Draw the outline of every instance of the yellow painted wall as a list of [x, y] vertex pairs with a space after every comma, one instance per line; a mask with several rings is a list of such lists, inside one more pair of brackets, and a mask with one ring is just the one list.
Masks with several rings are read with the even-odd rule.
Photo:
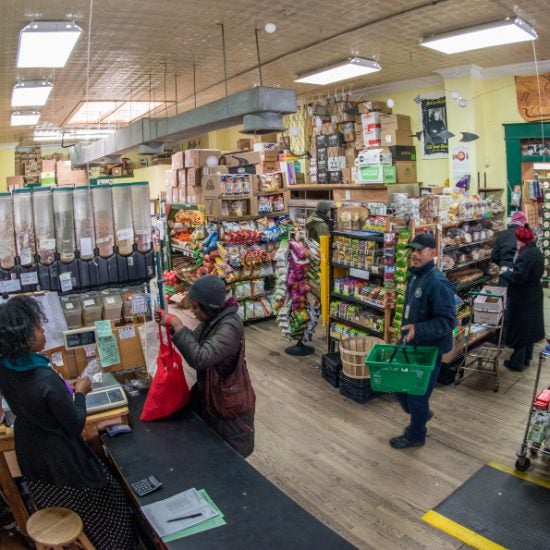
[[150, 194], [151, 198], [158, 198], [160, 192], [165, 190], [166, 171], [170, 170], [171, 166], [163, 163], [162, 165], [150, 166], [143, 168], [134, 169], [134, 176], [131, 178], [117, 178], [116, 182], [119, 183], [140, 182], [145, 181], [149, 182], [150, 188]]
[[7, 189], [7, 185], [6, 178], [15, 175], [15, 150], [11, 148], [7, 149], [2, 149], [0, 146], [0, 192], [5, 192]]
[[235, 151], [237, 148], [237, 140], [248, 137], [240, 133], [243, 127], [241, 125], [212, 132], [209, 135], [209, 148], [219, 149], [223, 151]]

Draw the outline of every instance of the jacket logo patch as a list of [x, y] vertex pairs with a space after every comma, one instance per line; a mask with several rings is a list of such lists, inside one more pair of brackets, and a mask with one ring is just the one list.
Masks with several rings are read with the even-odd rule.
[[415, 292], [415, 298], [421, 298], [422, 296], [422, 288], [417, 288]]

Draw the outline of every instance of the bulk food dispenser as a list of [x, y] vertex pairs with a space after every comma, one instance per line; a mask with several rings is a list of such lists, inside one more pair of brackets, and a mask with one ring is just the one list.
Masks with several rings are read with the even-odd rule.
[[94, 261], [95, 243], [95, 239], [93, 217], [93, 211], [90, 190], [88, 186], [78, 186], [73, 189], [73, 198], [74, 216], [78, 271], [80, 279], [80, 288], [83, 290], [100, 285], [99, 276], [99, 268], [98, 263]]
[[32, 204], [32, 195], [30, 190], [26, 189], [13, 189], [13, 219], [15, 231], [15, 239], [18, 262], [12, 273], [12, 280], [14, 277], [14, 273], [18, 273], [15, 278], [21, 279], [21, 274], [26, 274], [21, 282], [21, 289], [27, 292], [35, 291], [38, 283], [37, 270], [35, 259], [36, 250], [35, 243]]
[[11, 193], [0, 193], [0, 233], [1, 237], [0, 244], [0, 280], [7, 280], [11, 279], [11, 273], [15, 266], [16, 248], [15, 241]]
[[76, 259], [76, 244], [74, 224], [73, 199], [73, 188], [61, 187], [54, 189], [53, 194], [54, 220], [59, 271], [59, 291], [64, 292], [80, 289], [80, 281]]
[[32, 195], [34, 227], [35, 240], [38, 259], [37, 269], [39, 286], [43, 290], [58, 290], [59, 285], [58, 276], [58, 267], [56, 263], [56, 243], [54, 222], [53, 199], [52, 190], [48, 187], [34, 189]]
[[101, 185], [91, 188], [93, 213], [95, 236], [95, 242], [97, 250], [97, 256], [94, 262], [97, 262], [99, 274], [99, 285], [104, 286], [115, 285], [119, 282], [118, 278], [117, 259], [114, 249], [115, 238], [114, 234], [113, 211], [112, 194], [110, 185]]
[[115, 242], [117, 249], [117, 259], [119, 283], [124, 284], [130, 280], [130, 270], [131, 272], [132, 280], [136, 280], [136, 275], [135, 270], [137, 261], [134, 246], [134, 236], [132, 206], [132, 184], [126, 184], [115, 184], [111, 186], [112, 194]]
[[150, 195], [149, 184], [146, 182], [138, 182], [133, 184], [131, 188], [132, 196], [132, 206], [133, 222], [135, 238], [135, 247], [137, 251], [136, 257], [137, 263], [136, 274], [136, 278], [130, 278], [130, 281], [144, 281], [154, 276], [154, 256], [152, 248], [152, 229], [150, 207]]

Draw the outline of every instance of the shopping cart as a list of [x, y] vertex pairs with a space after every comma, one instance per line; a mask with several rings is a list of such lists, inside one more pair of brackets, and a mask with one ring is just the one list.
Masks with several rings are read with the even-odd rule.
[[[458, 385], [465, 378], [464, 371], [470, 371], [470, 375], [476, 374], [486, 374], [495, 376], [493, 391], [498, 393], [499, 385], [499, 362], [502, 351], [501, 345], [504, 322], [506, 292], [503, 287], [492, 287], [499, 292], [491, 292], [486, 288], [481, 292], [469, 292], [468, 299], [471, 313], [469, 317], [468, 328], [468, 333], [465, 344], [463, 359], [456, 372], [454, 383]], [[485, 343], [473, 348], [476, 343], [490, 335], [497, 333], [497, 344]], [[476, 301], [478, 297], [486, 301], [486, 308], [490, 304], [492, 310], [486, 311], [475, 309], [481, 307]], [[473, 324], [483, 327], [481, 331], [476, 334], [472, 329]]]
[[517, 459], [515, 465], [515, 469], [522, 472], [528, 470], [531, 464], [531, 460], [527, 456], [528, 450], [531, 457], [535, 457], [539, 455], [550, 457], [550, 426], [543, 426], [542, 428], [549, 435], [546, 439], [544, 431], [541, 437], [535, 441], [534, 433], [541, 433], [536, 428], [536, 422], [533, 422], [534, 416], [542, 412], [534, 406], [539, 384], [541, 369], [546, 360], [550, 358], [550, 343], [545, 349], [540, 352], [533, 393], [522, 444], [520, 451], [516, 453]]

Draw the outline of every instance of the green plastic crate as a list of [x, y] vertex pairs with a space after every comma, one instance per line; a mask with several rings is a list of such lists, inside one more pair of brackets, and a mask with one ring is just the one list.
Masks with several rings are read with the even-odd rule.
[[[365, 361], [370, 370], [371, 387], [374, 391], [385, 392], [398, 392], [416, 395], [423, 395], [427, 390], [431, 374], [436, 364], [438, 349], [433, 347], [398, 346], [396, 352], [396, 346], [388, 344], [375, 344]], [[393, 360], [389, 362], [395, 352]]]

